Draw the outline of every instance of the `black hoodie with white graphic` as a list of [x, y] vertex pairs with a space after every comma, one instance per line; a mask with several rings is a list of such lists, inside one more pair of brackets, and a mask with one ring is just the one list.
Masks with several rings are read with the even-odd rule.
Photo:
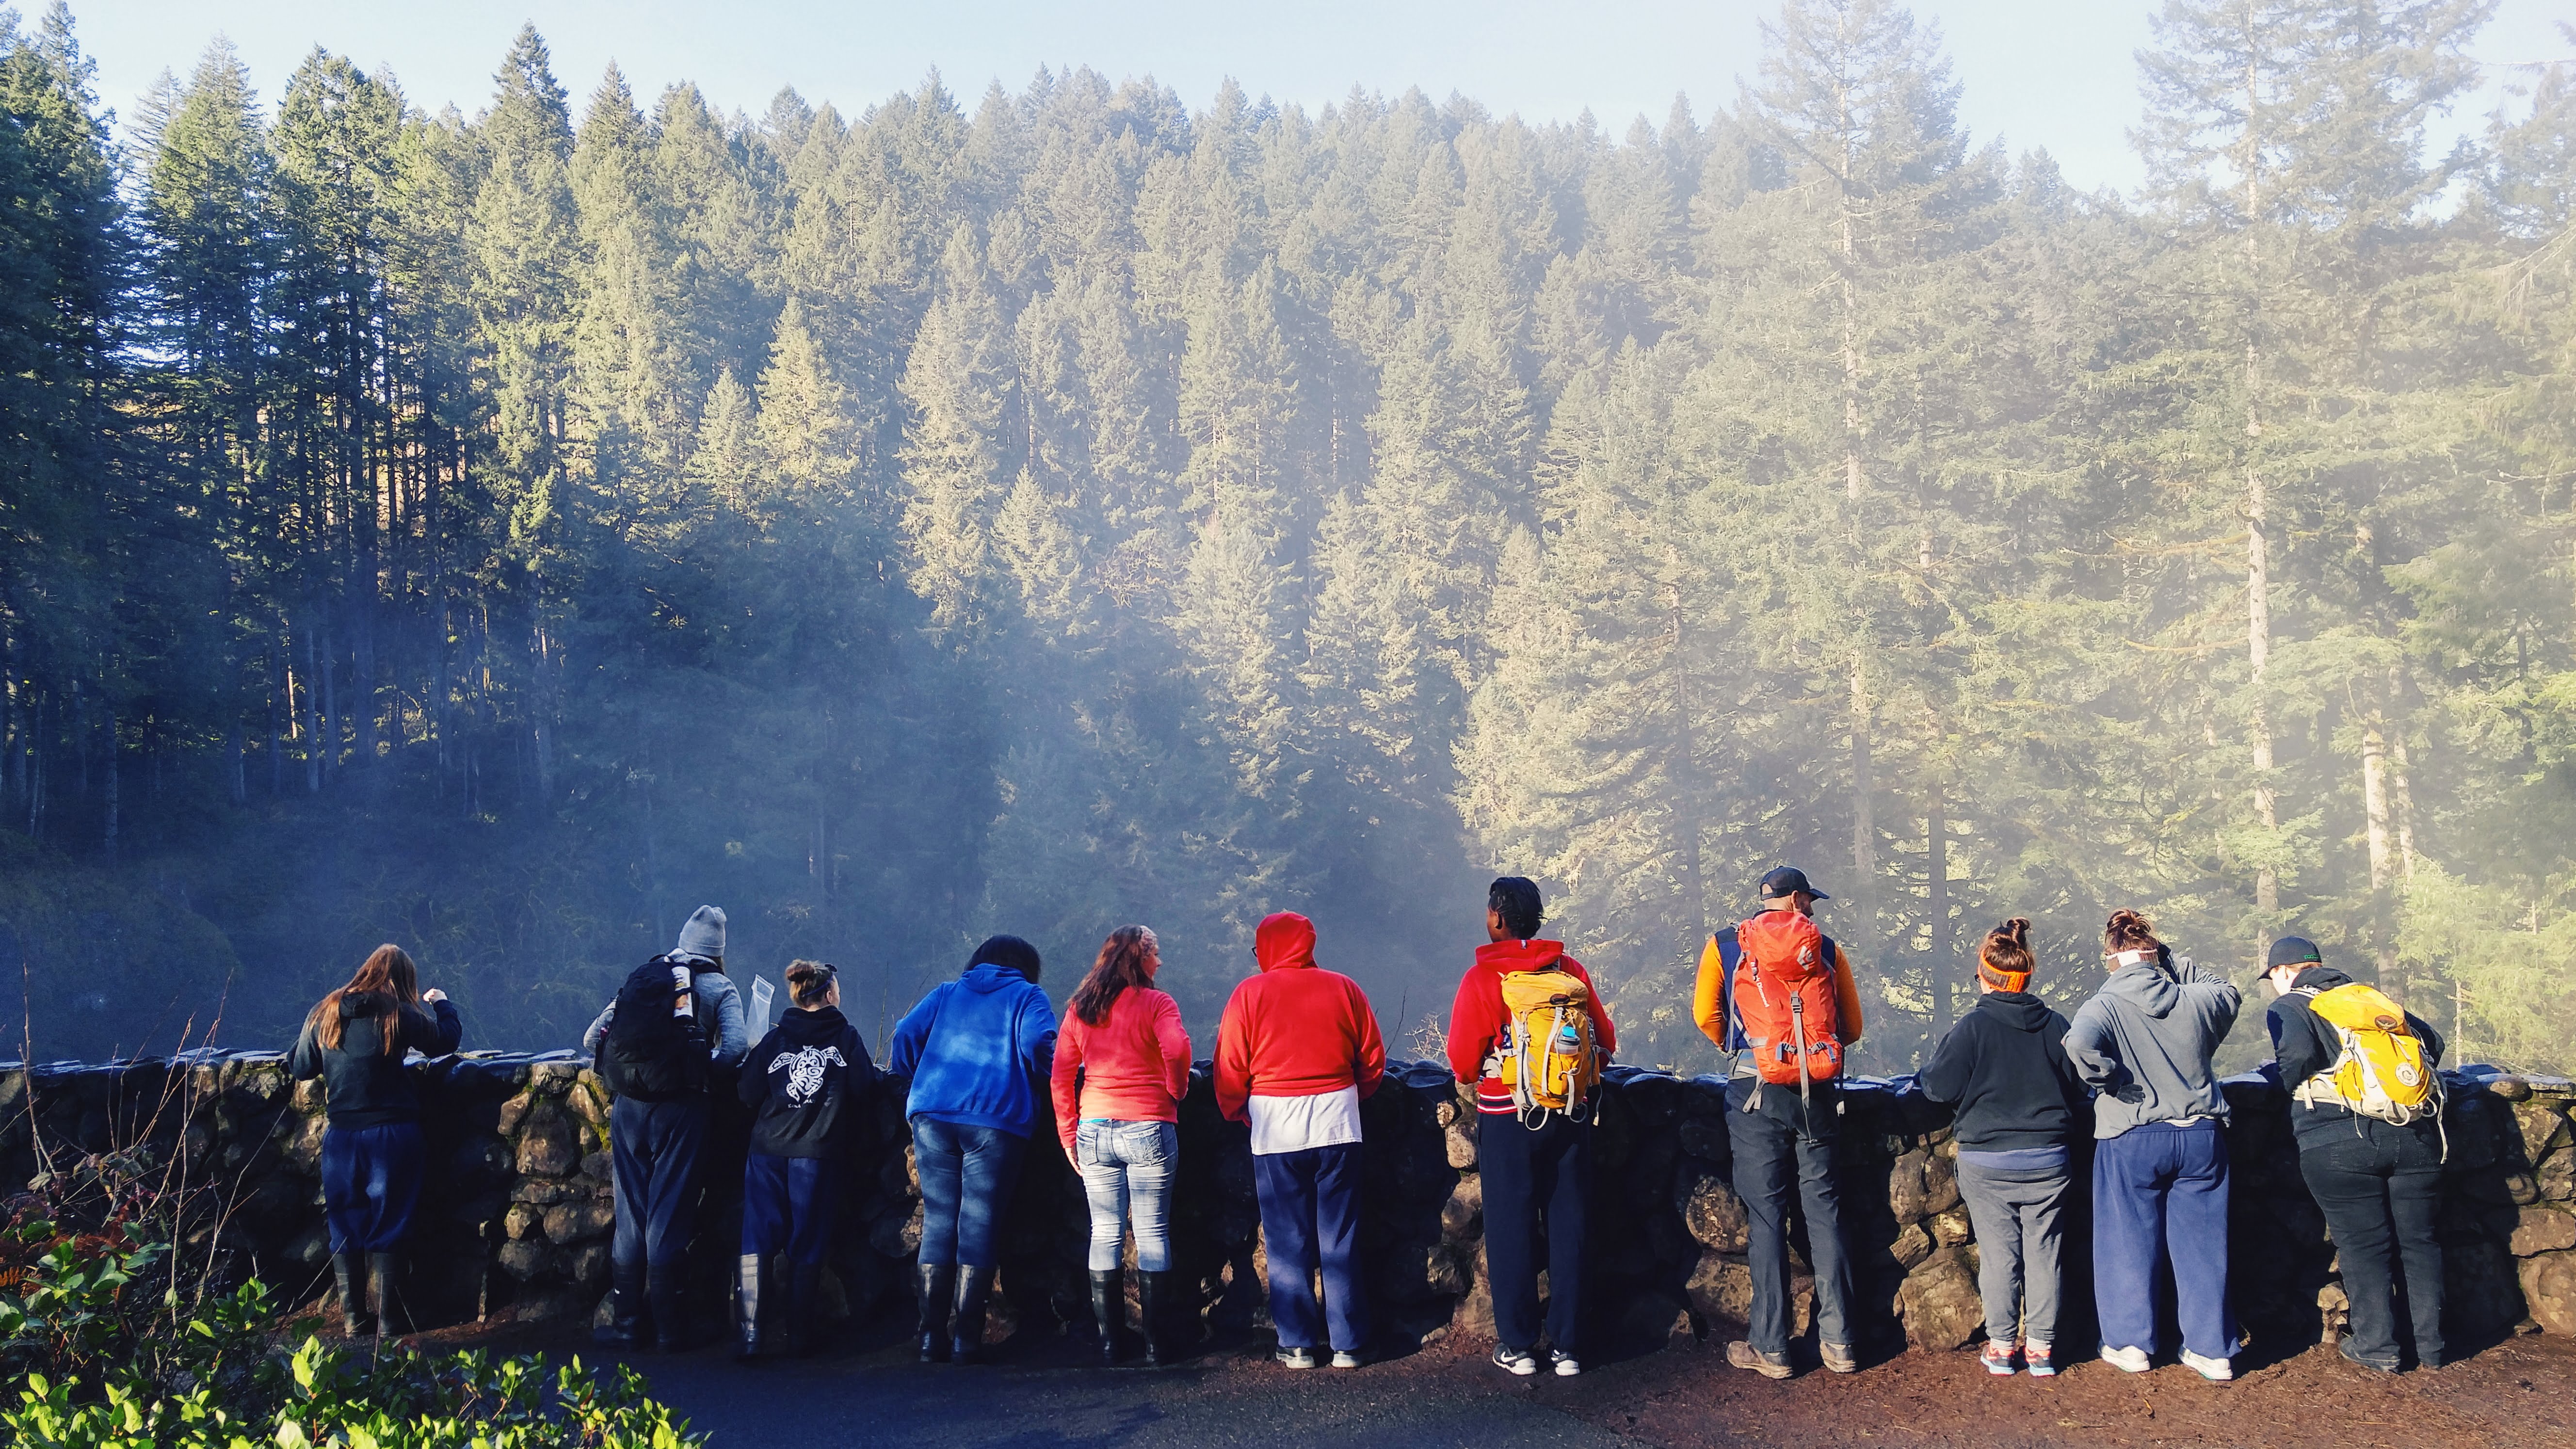
[[757, 1110], [750, 1150], [780, 1157], [835, 1158], [845, 1155], [850, 1128], [859, 1119], [854, 1097], [878, 1076], [858, 1033], [836, 1007], [813, 1010], [790, 1009], [745, 1060], [738, 1086], [740, 1099]]

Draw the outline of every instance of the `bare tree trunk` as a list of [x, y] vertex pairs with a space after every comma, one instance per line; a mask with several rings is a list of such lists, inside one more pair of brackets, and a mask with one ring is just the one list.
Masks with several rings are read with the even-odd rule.
[[[2249, 724], [2257, 821], [2263, 829], [2267, 849], [2277, 838], [2278, 820], [2273, 781], [2274, 755], [2266, 696], [2269, 647], [2268, 501], [2265, 481], [2254, 453], [2264, 430], [2258, 398], [2261, 374], [2260, 293], [2261, 142], [2256, 120], [2261, 113], [2259, 60], [2249, 54], [2245, 80], [2246, 131], [2239, 173], [2245, 177], [2245, 244], [2247, 285], [2255, 290], [2248, 311], [2244, 362], [2246, 459], [2244, 474], [2247, 535], [2247, 618], [2252, 706]], [[2255, 954], [2258, 959], [2267, 951], [2279, 910], [2278, 875], [2267, 859], [2257, 867], [2255, 889], [2259, 922]]]
[[1853, 810], [1852, 862], [1855, 880], [1852, 890], [1857, 922], [1845, 944], [1856, 962], [1865, 955], [1876, 937], [1876, 898], [1875, 831], [1873, 804], [1871, 709], [1864, 669], [1864, 655], [1856, 650], [1850, 668], [1850, 692]]
[[1955, 1019], [1953, 942], [1949, 892], [1949, 867], [1947, 853], [1946, 802], [1941, 785], [1934, 784], [1927, 816], [1927, 909], [1929, 925], [1929, 953], [1936, 1034]]
[[1673, 678], [1676, 762], [1672, 784], [1684, 906], [1694, 930], [1704, 923], [1707, 907], [1704, 882], [1696, 772], [1696, 750], [1691, 697], [1684, 652], [1683, 613], [1679, 583], [1671, 584], [1672, 593], [1668, 647]]
[[104, 764], [102, 853], [111, 865], [117, 860], [121, 822], [121, 786], [119, 724], [115, 711], [110, 710], [106, 722], [107, 744]]
[[2396, 995], [2400, 986], [2393, 928], [2392, 891], [2398, 875], [2384, 715], [2374, 706], [2362, 719], [2361, 763], [2370, 894], [2371, 945], [2381, 989]]

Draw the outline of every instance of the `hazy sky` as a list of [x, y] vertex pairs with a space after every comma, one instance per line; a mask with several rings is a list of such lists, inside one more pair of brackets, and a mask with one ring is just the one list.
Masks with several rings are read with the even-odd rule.
[[[478, 110], [509, 39], [523, 19], [535, 21], [578, 108], [612, 58], [646, 99], [674, 80], [693, 79], [719, 108], [758, 112], [783, 84], [855, 114], [936, 68], [967, 107], [995, 77], [1016, 90], [1041, 66], [1089, 65], [1114, 80], [1150, 73], [1198, 107], [1231, 75], [1252, 93], [1317, 107], [1360, 85], [1392, 94], [1417, 85], [1437, 100], [1455, 91], [1533, 121], [1572, 119], [1588, 106], [1615, 135], [1640, 111], [1660, 121], [1679, 90], [1703, 118], [1755, 71], [1759, 18], [1776, 10], [1776, 0], [1638, 0], [1617, 4], [1480, 0], [1277, 0], [1257, 7], [1196, 0], [1100, 0], [1087, 4], [1018, 0], [910, 0], [902, 5], [762, 0], [73, 0], [78, 37], [99, 64], [99, 95], [124, 114], [165, 67], [184, 76], [214, 33], [229, 34], [272, 104], [297, 61], [317, 43], [367, 66], [390, 65], [415, 103]], [[2138, 106], [2134, 51], [2148, 40], [2151, 0], [1919, 0], [1916, 17], [1939, 22], [1963, 88], [1962, 117], [1979, 140], [2000, 134], [2014, 150], [2045, 145], [2077, 186], [2132, 186], [2140, 172], [2124, 136]], [[2476, 48], [2493, 81], [2511, 81], [2510, 64], [2570, 55], [2553, 22], [2569, 14], [2568, 0], [2504, 0]], [[2492, 102], [2483, 97], [2452, 124], [2470, 127]], [[14, 0], [29, 15], [45, 0]]]

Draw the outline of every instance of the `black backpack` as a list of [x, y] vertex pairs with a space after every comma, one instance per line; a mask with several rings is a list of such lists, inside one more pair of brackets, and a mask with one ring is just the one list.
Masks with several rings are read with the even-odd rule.
[[673, 1008], [681, 989], [674, 983], [674, 969], [686, 969], [667, 958], [656, 958], [633, 970], [617, 994], [614, 1012], [602, 1046], [598, 1069], [613, 1094], [649, 1102], [676, 1101], [706, 1093], [710, 1055], [695, 1011], [675, 1015]]

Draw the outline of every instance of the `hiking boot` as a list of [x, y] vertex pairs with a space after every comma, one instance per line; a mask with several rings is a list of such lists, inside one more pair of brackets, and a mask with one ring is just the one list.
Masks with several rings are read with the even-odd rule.
[[1498, 1344], [1492, 1358], [1492, 1364], [1517, 1376], [1530, 1376], [1536, 1374], [1538, 1365], [1535, 1357], [1529, 1350]]
[[369, 1335], [375, 1332], [375, 1318], [367, 1309], [367, 1274], [362, 1258], [358, 1254], [344, 1252], [331, 1255], [335, 1288], [339, 1299], [345, 1335], [352, 1338]]
[[2014, 1344], [1997, 1340], [1988, 1340], [1979, 1351], [1980, 1362], [1991, 1376], [2012, 1376], [2016, 1371]]
[[2100, 1347], [2099, 1356], [2103, 1361], [2125, 1372], [2136, 1374], [2148, 1372], [2152, 1366], [2148, 1351], [2138, 1347], [2115, 1347], [2107, 1344]]
[[1855, 1353], [1849, 1346], [1827, 1342], [1819, 1342], [1820, 1363], [1828, 1370], [1838, 1374], [1851, 1374], [1857, 1372], [1859, 1365]]
[[2183, 1364], [2191, 1368], [2206, 1380], [2213, 1382], [2229, 1382], [2234, 1378], [2231, 1358], [2202, 1356], [2185, 1348], [2180, 1355]]
[[742, 1254], [738, 1259], [735, 1299], [736, 1341], [734, 1355], [737, 1360], [750, 1360], [759, 1356], [762, 1346], [760, 1318], [766, 1266], [764, 1254]]
[[1274, 1360], [1287, 1369], [1314, 1369], [1318, 1363], [1314, 1350], [1308, 1347], [1281, 1347], [1274, 1352]]
[[612, 1265], [611, 1324], [595, 1333], [595, 1340], [607, 1347], [631, 1350], [640, 1346], [643, 1340], [643, 1318], [645, 1311], [645, 1271], [641, 1265]]
[[2052, 1377], [2057, 1372], [2053, 1364], [2051, 1344], [2045, 1342], [2031, 1341], [2021, 1345], [2021, 1354], [2028, 1373], [2035, 1377]]
[[952, 1361], [961, 1364], [977, 1362], [982, 1354], [988, 1301], [995, 1271], [993, 1267], [960, 1265], [957, 1269], [951, 1341]]
[[655, 1350], [664, 1353], [677, 1353], [690, 1346], [682, 1303], [682, 1269], [680, 1265], [656, 1266], [648, 1264], [645, 1271], [645, 1296], [650, 1308]]
[[1099, 1338], [1102, 1366], [1115, 1366], [1120, 1360], [1120, 1341], [1125, 1313], [1123, 1269], [1090, 1271], [1088, 1275], [1090, 1302]]
[[2350, 1335], [2339, 1336], [2337, 1346], [2340, 1356], [2357, 1366], [2379, 1373], [2394, 1374], [2400, 1371], [2400, 1363], [2393, 1361], [2376, 1361], [2362, 1357], [2354, 1348], [2354, 1340]]
[[822, 1263], [787, 1265], [784, 1281], [785, 1298], [771, 1337], [776, 1351], [790, 1357], [805, 1357], [811, 1354], [820, 1336], [817, 1314]]
[[1330, 1366], [1335, 1369], [1344, 1370], [1355, 1370], [1362, 1367], [1362, 1356], [1356, 1351], [1336, 1350], [1331, 1353]]
[[1145, 1364], [1150, 1367], [1160, 1367], [1166, 1362], [1165, 1333], [1165, 1316], [1171, 1307], [1172, 1295], [1170, 1290], [1171, 1270], [1138, 1273]]
[[1561, 1350], [1551, 1349], [1547, 1359], [1551, 1372], [1557, 1377], [1575, 1377], [1581, 1373], [1581, 1367], [1575, 1356]]
[[946, 1362], [950, 1353], [949, 1325], [954, 1284], [954, 1268], [950, 1265], [916, 1265], [916, 1282], [918, 1305], [918, 1358], [924, 1364]]
[[1785, 1355], [1775, 1356], [1757, 1350], [1746, 1340], [1729, 1341], [1726, 1350], [1727, 1363], [1732, 1367], [1754, 1371], [1767, 1378], [1781, 1381], [1791, 1377], [1794, 1371]]
[[398, 1291], [400, 1257], [393, 1253], [369, 1253], [367, 1257], [370, 1296], [374, 1306], [375, 1332], [380, 1336], [405, 1332], [410, 1326]]

